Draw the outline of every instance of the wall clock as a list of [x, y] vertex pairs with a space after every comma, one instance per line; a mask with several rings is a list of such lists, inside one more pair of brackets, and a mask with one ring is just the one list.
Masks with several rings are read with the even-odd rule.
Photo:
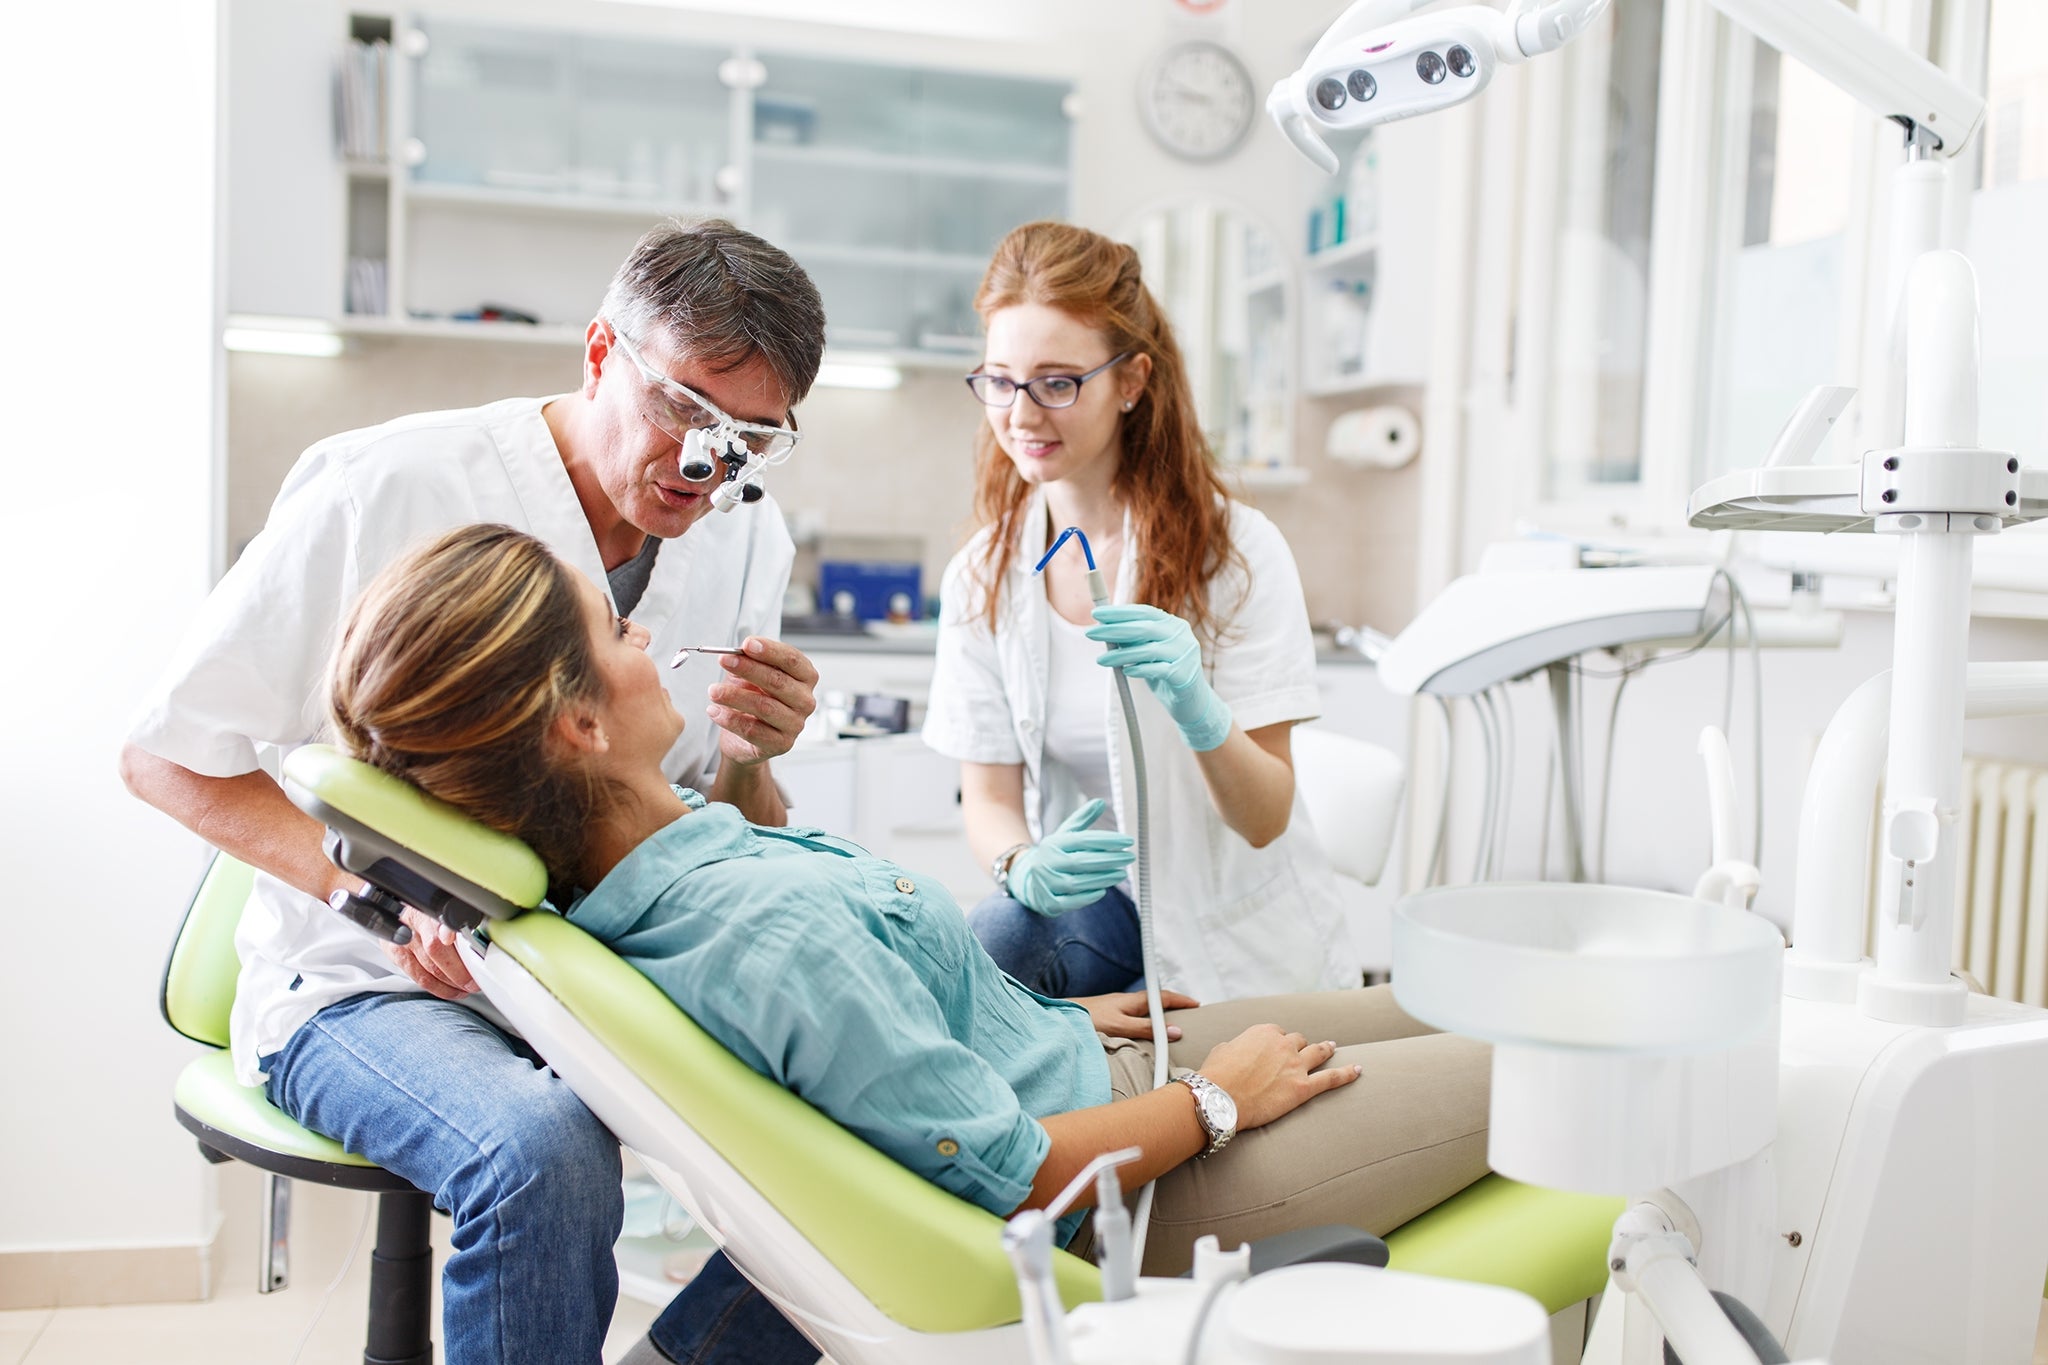
[[1225, 156], [1239, 145], [1251, 125], [1258, 105], [1250, 73], [1234, 53], [1217, 43], [1198, 40], [1175, 44], [1158, 55], [1141, 74], [1138, 93], [1141, 114], [1148, 130], [1166, 150], [1190, 161], [1209, 161]]

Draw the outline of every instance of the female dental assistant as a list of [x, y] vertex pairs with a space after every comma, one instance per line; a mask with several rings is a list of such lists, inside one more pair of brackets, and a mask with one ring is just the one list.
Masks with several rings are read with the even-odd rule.
[[[969, 839], [999, 888], [969, 914], [969, 925], [1000, 966], [1032, 990], [1065, 997], [1127, 990], [1144, 972], [1130, 878], [1136, 793], [1130, 749], [1109, 667], [1123, 666], [1132, 680], [1147, 768], [1151, 877], [1160, 983], [1208, 1000], [1360, 984], [1335, 884], [1294, 786], [1289, 731], [1319, 713], [1314, 652], [1297, 570], [1283, 536], [1261, 513], [1229, 498], [1209, 458], [1170, 325], [1143, 283], [1133, 249], [1072, 225], [1036, 222], [1013, 231], [998, 248], [975, 301], [989, 337], [983, 369], [967, 379], [990, 419], [977, 441], [977, 533], [945, 571], [936, 669], [923, 737], [936, 750], [962, 760], [962, 798]], [[1063, 527], [1080, 527], [1108, 581], [1113, 605], [1093, 609], [1081, 555], [1061, 552], [1036, 576], [1032, 567]]]

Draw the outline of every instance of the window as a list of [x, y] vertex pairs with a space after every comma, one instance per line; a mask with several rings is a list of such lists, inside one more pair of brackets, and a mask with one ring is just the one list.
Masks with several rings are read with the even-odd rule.
[[1711, 269], [1719, 285], [1704, 316], [1711, 379], [1691, 482], [1696, 485], [1724, 472], [1760, 465], [1787, 416], [1814, 386], [1854, 382], [1855, 346], [1844, 339], [1844, 275], [1857, 139], [1873, 122], [1851, 99], [1800, 62], [1742, 34], [1732, 34], [1722, 93], [1725, 108], [1736, 112], [1723, 131], [1723, 192], [1737, 198], [1718, 215], [1722, 234]]
[[1543, 500], [1558, 503], [1591, 491], [1637, 484], [1642, 477], [1642, 428], [1651, 256], [1652, 191], [1657, 141], [1663, 14], [1661, 2], [1613, 5], [1600, 32], [1589, 33], [1560, 54], [1565, 92], [1549, 368]]
[[1990, 0], [1985, 88], [1987, 106], [1984, 123], [1981, 186], [1991, 190], [2028, 181], [2048, 180], [2048, 7], [2039, 0]]

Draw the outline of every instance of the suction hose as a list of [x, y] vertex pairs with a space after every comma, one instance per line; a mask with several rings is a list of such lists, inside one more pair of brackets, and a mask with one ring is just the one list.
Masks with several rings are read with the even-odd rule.
[[[1154, 1089], [1162, 1087], [1168, 1082], [1167, 1036], [1156, 961], [1149, 868], [1149, 803], [1143, 747], [1132, 689], [1122, 667], [1113, 671], [1131, 754], [1135, 794], [1135, 895], [1148, 1011], [1154, 1047]], [[1111, 601], [1105, 581], [1094, 560], [1085, 534], [1077, 527], [1068, 527], [1060, 533], [1033, 570], [1040, 573], [1069, 538], [1079, 541], [1087, 567], [1087, 581], [1093, 603], [1098, 607]], [[1148, 1182], [1138, 1197], [1131, 1235], [1132, 1274], [1141, 1269], [1155, 1186]]]

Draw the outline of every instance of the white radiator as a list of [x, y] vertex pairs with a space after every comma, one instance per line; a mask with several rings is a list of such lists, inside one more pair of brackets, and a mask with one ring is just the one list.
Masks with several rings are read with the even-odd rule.
[[[1992, 996], [2048, 1007], [2048, 768], [1966, 756], [1963, 765], [1963, 808], [1958, 831], [1964, 855], [1959, 864], [1953, 956], [1955, 965]], [[1865, 952], [1874, 951], [1879, 830], [1874, 819], [1870, 915]]]

